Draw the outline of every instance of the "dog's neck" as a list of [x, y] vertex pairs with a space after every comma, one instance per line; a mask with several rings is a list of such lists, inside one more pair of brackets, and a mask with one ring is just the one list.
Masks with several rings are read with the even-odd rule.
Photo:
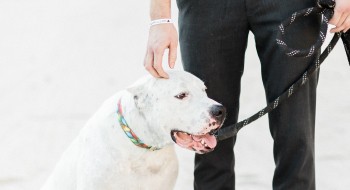
[[[122, 115], [126, 121], [129, 127], [137, 136], [146, 145], [160, 149], [168, 145], [172, 144], [170, 136], [170, 132], [166, 133], [160, 126], [154, 126], [154, 124], [148, 122], [142, 112], [136, 107], [133, 96], [129, 94], [125, 94], [120, 97], [120, 104], [122, 111]], [[128, 138], [126, 134], [124, 138]]]

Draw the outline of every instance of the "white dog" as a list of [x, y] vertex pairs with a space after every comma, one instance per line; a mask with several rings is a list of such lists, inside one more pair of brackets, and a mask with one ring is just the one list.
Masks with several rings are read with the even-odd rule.
[[149, 190], [162, 190], [173, 189], [177, 176], [178, 164], [173, 145], [173, 141], [182, 147], [201, 153], [211, 152], [215, 147], [217, 142], [212, 133], [220, 127], [225, 117], [225, 110], [222, 105], [207, 97], [204, 83], [193, 75], [183, 71], [169, 71], [170, 79], [157, 79], [149, 76], [140, 80], [126, 90], [119, 92], [107, 100], [81, 131], [79, 135], [65, 152], [51, 175], [41, 190]]

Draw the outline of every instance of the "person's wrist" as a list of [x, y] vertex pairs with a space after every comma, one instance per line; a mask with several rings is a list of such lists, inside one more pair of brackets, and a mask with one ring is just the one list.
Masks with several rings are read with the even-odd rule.
[[150, 26], [152, 26], [162, 24], [173, 24], [173, 20], [170, 18], [162, 18], [160, 19], [155, 19], [150, 21]]
[[160, 9], [155, 9], [158, 11], [152, 11], [150, 14], [150, 18], [151, 20], [162, 19], [171, 18], [171, 12], [170, 10], [166, 11], [168, 10], [163, 10], [159, 8]]

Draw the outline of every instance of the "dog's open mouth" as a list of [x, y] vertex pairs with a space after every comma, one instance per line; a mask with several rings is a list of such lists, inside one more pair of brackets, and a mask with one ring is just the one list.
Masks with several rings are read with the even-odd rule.
[[204, 134], [192, 134], [185, 132], [177, 130], [172, 130], [171, 132], [171, 136], [174, 142], [180, 146], [181, 147], [191, 150], [195, 151], [197, 153], [202, 154], [207, 153], [213, 151], [217, 144], [217, 140], [214, 134], [218, 128], [216, 129]]

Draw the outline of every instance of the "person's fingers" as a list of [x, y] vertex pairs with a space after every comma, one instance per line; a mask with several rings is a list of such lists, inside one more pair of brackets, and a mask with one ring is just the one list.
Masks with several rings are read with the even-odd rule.
[[343, 13], [338, 21], [339, 22], [335, 25], [338, 27], [342, 25], [343, 25], [344, 21], [347, 19], [348, 15], [347, 13]]
[[345, 30], [349, 27], [350, 21], [349, 23], [350, 17], [350, 16], [348, 13], [347, 16], [342, 23], [342, 24], [330, 30], [330, 32], [334, 33], [344, 31], [345, 33]]
[[157, 78], [161, 77], [160, 76], [157, 72], [153, 67], [154, 58], [153, 53], [153, 51], [149, 50], [147, 50], [146, 55], [144, 61], [144, 66], [147, 71], [153, 76]]
[[154, 50], [154, 63], [153, 67], [161, 77], [165, 78], [169, 78], [167, 73], [163, 70], [162, 63], [163, 56], [165, 49], [163, 48], [158, 48]]
[[350, 14], [345, 21], [343, 22], [347, 24], [345, 24], [345, 29], [343, 31], [344, 33], [348, 31], [350, 28]]
[[169, 47], [168, 63], [170, 68], [174, 68], [175, 63], [177, 58], [177, 43], [171, 43]]
[[342, 26], [333, 28], [329, 31], [332, 33], [334, 33], [339, 32], [345, 29], [346, 28], [342, 25]]
[[336, 27], [336, 25], [339, 21], [342, 15], [342, 13], [336, 10], [335, 9], [334, 14], [330, 21], [329, 20], [329, 24], [335, 25]]

